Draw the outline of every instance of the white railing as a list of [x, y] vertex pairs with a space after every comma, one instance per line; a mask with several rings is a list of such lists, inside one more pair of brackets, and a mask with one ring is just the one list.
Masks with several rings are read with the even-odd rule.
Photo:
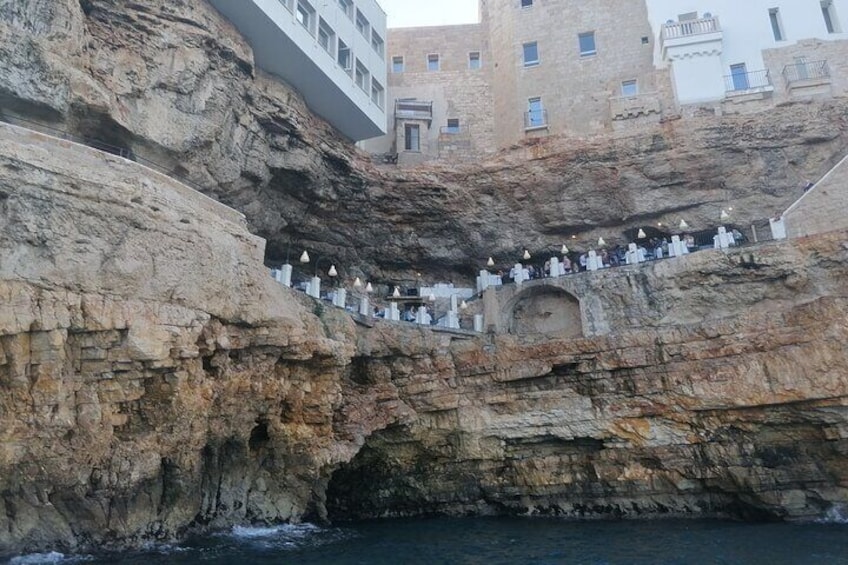
[[662, 36], [663, 41], [665, 41], [704, 34], [720, 32], [721, 30], [718, 17], [705, 18], [673, 22], [669, 22], [663, 25]]

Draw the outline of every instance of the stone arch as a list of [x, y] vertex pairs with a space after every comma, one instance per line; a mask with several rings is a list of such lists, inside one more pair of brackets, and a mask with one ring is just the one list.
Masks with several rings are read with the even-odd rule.
[[506, 305], [505, 314], [508, 333], [516, 335], [536, 335], [540, 334], [573, 337], [582, 337], [583, 333], [581, 312], [579, 300], [564, 289], [554, 286], [542, 285], [529, 287], [519, 293]]

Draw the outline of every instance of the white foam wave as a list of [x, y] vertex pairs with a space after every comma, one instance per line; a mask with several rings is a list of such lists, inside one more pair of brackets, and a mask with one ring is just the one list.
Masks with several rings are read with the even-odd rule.
[[816, 521], [825, 524], [848, 524], [848, 507], [841, 505], [836, 506], [832, 506], [825, 515], [820, 519]]
[[288, 524], [279, 526], [261, 527], [233, 526], [231, 536], [242, 539], [256, 539], [277, 538], [281, 537], [290, 539], [304, 537], [320, 531], [320, 528], [312, 524], [299, 524], [295, 525]]
[[59, 563], [65, 560], [65, 555], [58, 552], [51, 552], [47, 553], [35, 553], [14, 557], [9, 561], [10, 565], [37, 565]]

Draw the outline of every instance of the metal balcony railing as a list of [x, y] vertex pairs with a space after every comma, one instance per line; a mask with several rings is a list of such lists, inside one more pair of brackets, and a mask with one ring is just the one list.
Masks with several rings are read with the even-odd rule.
[[735, 72], [724, 77], [726, 92], [730, 93], [761, 89], [772, 86], [769, 70], [761, 70], [746, 72]]
[[788, 85], [798, 81], [828, 79], [831, 75], [830, 74], [829, 66], [826, 60], [819, 61], [798, 63], [785, 66], [782, 72], [785, 79]]
[[524, 114], [525, 129], [529, 129], [545, 127], [548, 125], [548, 117], [547, 110], [542, 109], [540, 110], [535, 110], [529, 111]]
[[417, 119], [428, 120], [432, 120], [433, 110], [433, 101], [405, 100], [397, 100], [395, 103], [395, 118]]
[[718, 17], [710, 17], [697, 19], [680, 21], [670, 21], [663, 25], [661, 39], [665, 41], [710, 33], [720, 32], [721, 29]]

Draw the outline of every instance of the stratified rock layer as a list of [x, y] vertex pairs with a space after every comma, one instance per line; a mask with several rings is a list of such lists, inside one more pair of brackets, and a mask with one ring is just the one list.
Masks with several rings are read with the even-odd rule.
[[567, 239], [581, 249], [603, 236], [609, 244], [630, 242], [637, 229], [673, 225], [684, 219], [695, 229], [713, 228], [722, 208], [734, 207], [733, 224], [746, 231], [752, 221], [775, 216], [799, 195], [805, 179], [817, 179], [848, 152], [846, 100], [795, 103], [752, 116], [714, 116], [669, 121], [639, 135], [590, 139], [554, 138], [516, 147], [484, 162], [457, 168], [435, 166], [404, 170], [375, 167], [320, 119], [314, 117], [295, 91], [256, 69], [249, 44], [204, 0], [84, 0], [0, 0], [0, 113], [40, 120], [89, 138], [132, 149], [136, 156], [159, 162], [168, 171], [188, 177], [211, 196], [245, 213], [252, 231], [268, 240], [267, 262], [280, 263], [285, 257], [289, 242], [333, 258], [340, 270], [368, 273], [370, 279], [413, 279], [417, 270], [445, 278], [469, 277], [490, 255], [505, 266], [526, 246], [532, 251], [555, 250]]
[[0, 139], [0, 553], [40, 549], [124, 548], [233, 524], [432, 513], [544, 513], [588, 517], [652, 516], [674, 514], [809, 518], [848, 504], [848, 349], [848, 285], [848, 235], [844, 231], [730, 251], [705, 251], [679, 259], [579, 275], [580, 300], [589, 300], [606, 325], [589, 338], [507, 335], [474, 337], [378, 320], [373, 327], [356, 325], [348, 315], [278, 286], [261, 266], [262, 242], [247, 232], [239, 215], [135, 163], [3, 125]]

